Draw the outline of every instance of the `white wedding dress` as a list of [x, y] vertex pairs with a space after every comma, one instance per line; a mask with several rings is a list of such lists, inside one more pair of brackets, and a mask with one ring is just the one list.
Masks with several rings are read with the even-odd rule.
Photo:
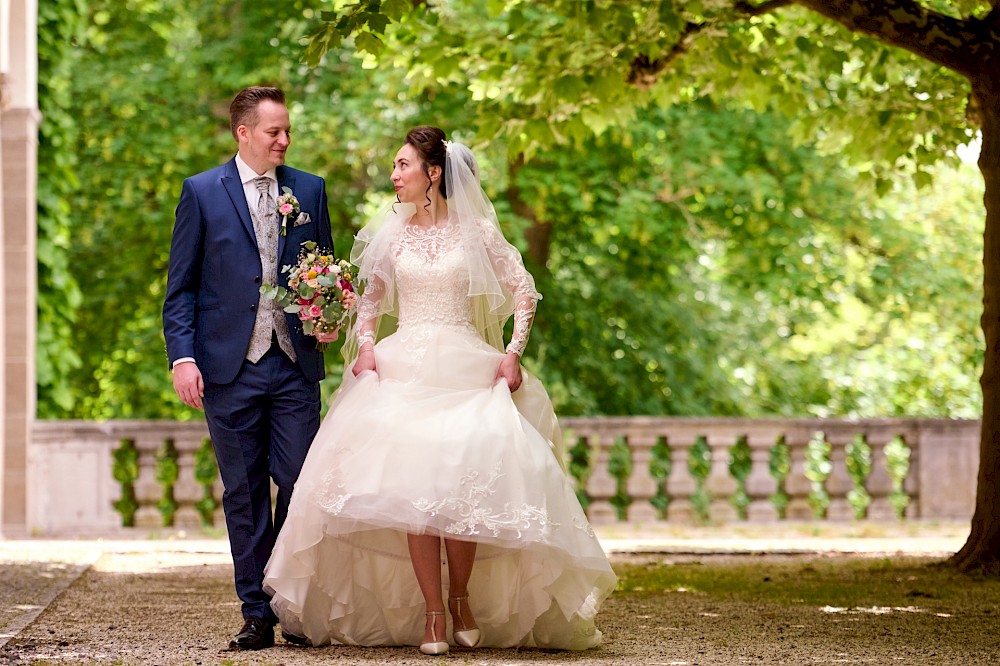
[[[523, 385], [511, 395], [505, 382], [493, 383], [503, 353], [485, 343], [472, 324], [458, 225], [427, 229], [406, 223], [399, 234], [394, 253], [399, 315], [398, 330], [376, 344], [377, 373], [367, 372], [356, 378], [349, 370], [314, 441], [294, 491], [288, 515], [266, 569], [265, 585], [283, 630], [309, 638], [314, 645], [333, 643], [371, 646], [420, 644], [425, 624], [424, 603], [408, 556], [407, 533], [431, 534], [479, 542], [469, 588], [469, 604], [483, 635], [483, 646], [586, 649], [601, 642], [594, 620], [601, 603], [612, 591], [617, 581], [554, 451], [559, 429], [548, 396], [538, 380], [526, 374]], [[499, 274], [512, 291], [522, 282], [523, 265], [517, 260]], [[447, 562], [442, 548], [442, 577], [447, 587]]]

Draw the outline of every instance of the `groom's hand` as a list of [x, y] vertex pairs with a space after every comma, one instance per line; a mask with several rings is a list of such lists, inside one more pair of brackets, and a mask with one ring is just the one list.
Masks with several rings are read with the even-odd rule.
[[202, 399], [204, 392], [204, 385], [202, 376], [195, 362], [183, 362], [177, 364], [173, 370], [173, 382], [175, 391], [183, 403], [199, 410], [203, 408]]

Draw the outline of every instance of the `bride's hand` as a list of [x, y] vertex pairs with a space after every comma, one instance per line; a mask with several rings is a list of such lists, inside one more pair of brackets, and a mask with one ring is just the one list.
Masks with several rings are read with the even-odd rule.
[[495, 379], [496, 384], [502, 379], [506, 380], [510, 391], [513, 393], [519, 388], [522, 382], [522, 373], [520, 365], [520, 357], [516, 354], [512, 352], [508, 352], [498, 367]]
[[318, 343], [327, 344], [334, 342], [339, 338], [339, 332], [340, 328], [338, 326], [333, 332], [329, 333], [316, 333], [315, 337]]
[[371, 349], [364, 349], [359, 352], [359, 355], [354, 364], [352, 370], [354, 376], [356, 377], [366, 371], [372, 371], [377, 373], [376, 359], [374, 351]]

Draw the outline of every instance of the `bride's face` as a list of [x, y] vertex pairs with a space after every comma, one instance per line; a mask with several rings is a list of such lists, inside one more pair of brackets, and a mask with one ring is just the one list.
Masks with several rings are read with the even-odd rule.
[[425, 202], [431, 181], [424, 172], [423, 165], [415, 148], [409, 144], [404, 144], [397, 153], [393, 163], [394, 167], [392, 172], [391, 179], [400, 202], [407, 203]]

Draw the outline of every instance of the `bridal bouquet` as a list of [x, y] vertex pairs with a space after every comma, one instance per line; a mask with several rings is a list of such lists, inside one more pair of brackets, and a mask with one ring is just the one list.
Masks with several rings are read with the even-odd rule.
[[[260, 293], [278, 303], [285, 312], [297, 314], [302, 323], [304, 333], [311, 336], [320, 333], [337, 333], [340, 327], [349, 320], [357, 299], [353, 282], [356, 270], [348, 261], [336, 259], [328, 250], [318, 249], [315, 241], [305, 241], [296, 264], [282, 267], [282, 273], [288, 273], [288, 289], [275, 285], [265, 284], [260, 287]], [[320, 342], [319, 347], [325, 350], [326, 344]]]

